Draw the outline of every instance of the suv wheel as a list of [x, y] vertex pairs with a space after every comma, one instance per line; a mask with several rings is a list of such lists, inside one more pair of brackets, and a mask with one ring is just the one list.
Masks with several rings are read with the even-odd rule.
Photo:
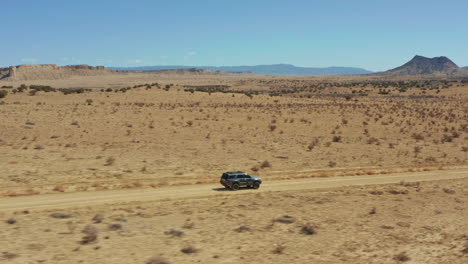
[[239, 184], [238, 183], [234, 183], [232, 186], [232, 190], [238, 190], [239, 188]]
[[260, 185], [260, 183], [259, 182], [255, 182], [253, 185], [254, 190], [255, 189], [259, 189]]

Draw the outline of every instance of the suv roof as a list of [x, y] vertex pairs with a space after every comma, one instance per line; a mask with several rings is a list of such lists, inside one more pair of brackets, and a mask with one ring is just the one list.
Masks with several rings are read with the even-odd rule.
[[235, 171], [231, 172], [226, 172], [223, 174], [247, 174], [245, 172], [239, 171]]

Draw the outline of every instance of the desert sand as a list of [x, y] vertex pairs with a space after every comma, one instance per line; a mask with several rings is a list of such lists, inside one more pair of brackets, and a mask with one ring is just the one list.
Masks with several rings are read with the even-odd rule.
[[[288, 261], [298, 263], [467, 263], [466, 207], [468, 170], [467, 115], [468, 84], [453, 79], [433, 80], [427, 77], [334, 76], [322, 77], [245, 75], [209, 72], [191, 73], [119, 73], [40, 80], [2, 80], [0, 86], [9, 93], [0, 102], [0, 204], [1, 245], [0, 262], [14, 263], [280, 263]], [[241, 170], [263, 178], [264, 183], [260, 190], [216, 191], [222, 171]], [[55, 207], [11, 206], [22, 199], [45, 201], [53, 196], [76, 197], [78, 202], [60, 204]], [[56, 89], [83, 89], [82, 93], [12, 91], [23, 84], [51, 86]], [[183, 193], [184, 188], [195, 188], [201, 195], [157, 198], [157, 191], [174, 190]], [[115, 203], [109, 198], [86, 205], [83, 199], [101, 193], [119, 196]], [[155, 199], [125, 199], [125, 194], [155, 192]], [[337, 179], [337, 185], [314, 188], [314, 181]], [[358, 186], [347, 186], [347, 179], [370, 178]], [[395, 86], [399, 81], [426, 86], [405, 88]], [[379, 182], [375, 179], [387, 177], [396, 181]]]

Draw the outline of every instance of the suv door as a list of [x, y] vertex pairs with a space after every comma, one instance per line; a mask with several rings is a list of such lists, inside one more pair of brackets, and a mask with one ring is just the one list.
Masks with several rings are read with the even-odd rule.
[[246, 185], [252, 185], [254, 181], [254, 179], [249, 175], [245, 175], [245, 179]]
[[243, 186], [247, 185], [247, 181], [245, 180], [247, 180], [245, 176], [246, 175], [237, 175], [237, 178], [240, 185]]

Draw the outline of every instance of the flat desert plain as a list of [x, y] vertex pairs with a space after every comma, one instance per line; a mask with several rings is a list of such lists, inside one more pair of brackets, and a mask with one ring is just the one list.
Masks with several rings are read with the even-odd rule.
[[[0, 81], [0, 89], [9, 92], [0, 102], [0, 235], [0, 262], [11, 263], [265, 263], [466, 263], [468, 259], [467, 209], [468, 145], [468, 83], [454, 80], [433, 80], [421, 77], [407, 78], [364, 76], [295, 77], [189, 72], [117, 73], [101, 76], [74, 77], [56, 80], [16, 81]], [[223, 171], [242, 170], [262, 178], [264, 182], [259, 190], [226, 191], [218, 182]], [[46, 86], [61, 90], [44, 92]], [[25, 88], [22, 93], [17, 90], [23, 83]]]

